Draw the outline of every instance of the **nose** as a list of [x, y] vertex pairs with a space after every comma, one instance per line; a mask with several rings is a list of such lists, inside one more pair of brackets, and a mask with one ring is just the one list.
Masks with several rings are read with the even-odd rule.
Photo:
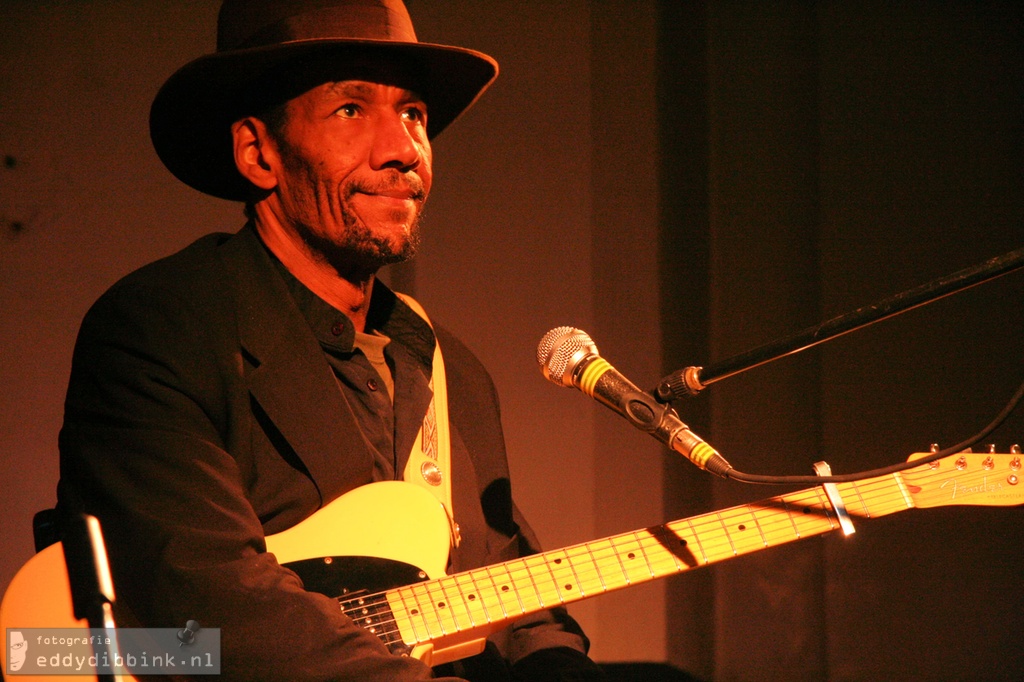
[[414, 122], [407, 121], [399, 112], [389, 112], [378, 119], [375, 134], [374, 143], [369, 159], [371, 167], [377, 170], [392, 168], [405, 172], [415, 170], [423, 163], [424, 153], [423, 146], [429, 144], [421, 126]]

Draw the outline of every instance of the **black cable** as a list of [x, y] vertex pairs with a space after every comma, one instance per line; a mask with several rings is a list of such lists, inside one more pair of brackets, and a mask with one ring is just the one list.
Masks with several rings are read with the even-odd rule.
[[1024, 383], [1022, 383], [1005, 407], [985, 428], [967, 440], [953, 446], [912, 461], [877, 469], [850, 474], [827, 476], [768, 476], [744, 473], [731, 468], [722, 475], [726, 478], [744, 483], [772, 485], [842, 483], [853, 482], [868, 478], [873, 478], [887, 475], [918, 467], [954, 454], [958, 454], [982, 441], [1005, 421], [1016, 408], [1024, 395]]

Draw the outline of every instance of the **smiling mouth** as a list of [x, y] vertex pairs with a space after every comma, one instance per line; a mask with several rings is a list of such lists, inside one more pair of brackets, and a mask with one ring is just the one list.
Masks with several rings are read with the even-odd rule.
[[422, 192], [416, 192], [412, 190], [404, 190], [394, 189], [396, 190], [374, 191], [362, 191], [358, 192], [369, 196], [404, 201], [415, 201], [422, 198]]
[[407, 201], [422, 202], [426, 196], [423, 186], [416, 176], [409, 177], [391, 177], [386, 179], [382, 178], [380, 182], [370, 182], [360, 183], [352, 188], [352, 195], [361, 194], [371, 197], [401, 201]]

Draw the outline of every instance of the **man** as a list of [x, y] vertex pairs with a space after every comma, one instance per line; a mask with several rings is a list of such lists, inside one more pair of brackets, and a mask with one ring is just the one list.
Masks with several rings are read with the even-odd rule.
[[[189, 620], [221, 629], [223, 672], [230, 679], [303, 680], [419, 680], [431, 676], [425, 663], [388, 652], [379, 637], [342, 614], [334, 597], [316, 594], [266, 550], [266, 538], [292, 527], [345, 493], [375, 481], [403, 479], [434, 494], [449, 512], [454, 542], [451, 571], [493, 564], [535, 551], [535, 540], [511, 500], [500, 422], [490, 379], [468, 349], [375, 279], [379, 267], [408, 258], [416, 248], [419, 216], [432, 184], [430, 139], [473, 103], [498, 73], [494, 59], [468, 49], [418, 43], [400, 0], [226, 0], [218, 22], [218, 50], [183, 67], [160, 90], [150, 116], [156, 152], [177, 177], [206, 194], [245, 202], [249, 223], [235, 235], [214, 234], [121, 280], [87, 314], [76, 346], [61, 438], [60, 511], [94, 513], [104, 524], [123, 626], [180, 627]], [[524, 619], [492, 638], [483, 654], [446, 666], [443, 673], [478, 680], [600, 679], [600, 670], [586, 656], [586, 639], [566, 612], [556, 608]]]

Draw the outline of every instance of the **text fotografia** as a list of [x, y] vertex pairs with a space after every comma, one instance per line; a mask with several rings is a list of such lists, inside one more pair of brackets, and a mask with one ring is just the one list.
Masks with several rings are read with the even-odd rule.
[[60, 675], [217, 675], [221, 672], [219, 628], [200, 628], [196, 626], [189, 629], [183, 637], [181, 628], [118, 628], [111, 630], [79, 628], [6, 628], [7, 661], [4, 676]]

